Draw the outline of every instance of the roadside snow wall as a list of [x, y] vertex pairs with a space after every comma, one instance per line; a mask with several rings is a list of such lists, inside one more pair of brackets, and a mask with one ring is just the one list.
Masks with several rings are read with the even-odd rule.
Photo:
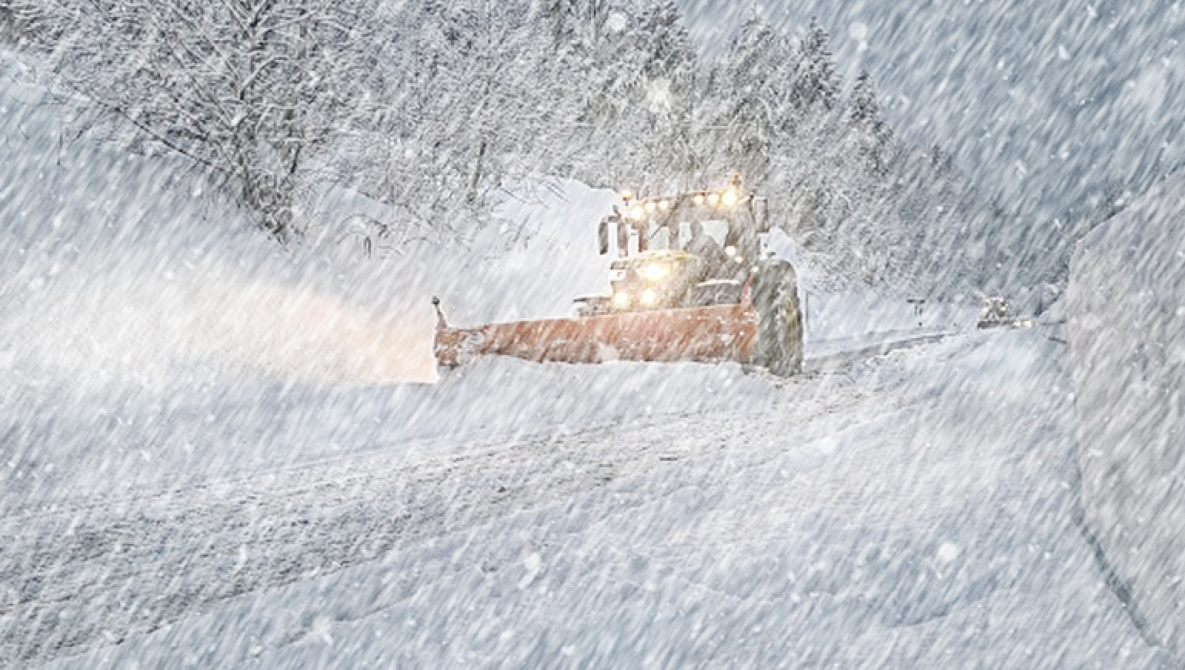
[[1139, 203], [1091, 233], [1080, 245], [1072, 263], [1067, 306], [1067, 328], [1073, 369], [1086, 520], [1097, 535], [1109, 563], [1130, 588], [1133, 604], [1146, 623], [1146, 631], [1181, 658], [1185, 656], [1185, 501], [1185, 177], [1163, 182]]

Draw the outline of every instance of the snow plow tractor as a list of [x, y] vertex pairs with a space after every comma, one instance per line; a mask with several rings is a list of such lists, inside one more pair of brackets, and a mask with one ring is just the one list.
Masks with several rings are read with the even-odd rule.
[[981, 330], [998, 328], [1027, 329], [1032, 327], [1033, 323], [1031, 319], [1013, 317], [1009, 305], [1005, 299], [997, 296], [985, 298], [982, 304], [979, 317], [977, 321], [977, 328]]
[[452, 369], [480, 356], [502, 355], [540, 362], [596, 363], [611, 360], [656, 361], [731, 361], [763, 367], [780, 377], [801, 372], [803, 355], [802, 322], [795, 271], [789, 262], [762, 252], [762, 240], [769, 229], [767, 201], [744, 191], [739, 179], [734, 177], [726, 187], [658, 197], [634, 198], [627, 195], [597, 227], [600, 255], [615, 255], [609, 266], [609, 294], [575, 298], [577, 316], [461, 327], [450, 326], [436, 297], [432, 299], [438, 316], [433, 350], [439, 366]]

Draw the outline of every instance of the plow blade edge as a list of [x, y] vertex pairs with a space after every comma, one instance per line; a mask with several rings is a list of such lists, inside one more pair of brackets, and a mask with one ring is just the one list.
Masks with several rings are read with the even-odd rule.
[[490, 324], [468, 328], [451, 328], [441, 318], [435, 333], [434, 352], [438, 364], [444, 367], [457, 367], [479, 356], [502, 355], [538, 362], [598, 363], [608, 360], [654, 361], [724, 361], [751, 362], [758, 343], [758, 316], [751, 303], [746, 301], [739, 304], [632, 312], [588, 317], [550, 319]]

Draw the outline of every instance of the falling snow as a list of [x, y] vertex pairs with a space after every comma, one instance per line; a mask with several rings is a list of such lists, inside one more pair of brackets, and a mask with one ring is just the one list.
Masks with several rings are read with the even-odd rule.
[[[1185, 668], [1185, 454], [1185, 154], [1181, 3], [903, 3], [676, 0], [339, 1], [311, 11], [302, 0], [210, 4], [9, 0], [0, 11], [0, 667], [323, 667]], [[598, 222], [622, 205], [621, 188], [663, 195], [724, 183], [734, 171], [767, 202], [771, 224], [760, 249], [794, 266], [805, 357], [801, 373], [785, 377], [748, 362], [541, 363], [490, 355], [447, 369], [434, 359], [435, 297], [454, 326], [573, 316], [573, 298], [606, 293], [609, 259], [598, 253]], [[988, 298], [1006, 299], [1007, 315], [983, 312]], [[262, 29], [250, 32], [238, 12], [249, 7]]]

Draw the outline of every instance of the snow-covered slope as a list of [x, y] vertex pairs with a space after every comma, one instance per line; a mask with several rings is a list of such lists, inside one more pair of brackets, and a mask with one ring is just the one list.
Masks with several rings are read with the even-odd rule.
[[986, 667], [1155, 667], [1164, 658], [1147, 648], [1098, 571], [1073, 519], [1076, 494], [1067, 377], [1040, 332], [960, 334], [937, 343], [883, 354], [861, 353], [880, 326], [912, 327], [915, 334], [957, 322], [957, 314], [923, 311], [933, 322], [910, 326], [917, 316], [908, 302], [888, 317], [804, 269], [804, 287], [830, 287], [836, 307], [817, 311], [813, 343], [834, 345], [839, 334], [852, 339], [831, 357], [808, 360], [811, 374], [785, 382], [734, 365], [537, 365], [488, 359], [430, 385], [431, 294], [439, 291], [457, 322], [563, 314], [572, 295], [598, 290], [604, 262], [591, 253], [593, 223], [611, 195], [566, 182], [532, 193], [520, 188], [505, 203], [506, 229], [486, 228], [452, 247], [410, 240], [366, 258], [350, 252], [354, 211], [379, 219], [382, 208], [355, 195], [326, 190], [308, 243], [285, 252], [252, 231], [240, 214], [197, 192], [197, 185], [167, 159], [96, 146], [91, 136], [67, 142], [45, 92], [11, 82], [19, 73], [9, 58], [0, 82], [0, 665], [65, 667], [941, 666], [968, 662]]
[[[85, 113], [38, 87], [20, 82], [23, 65], [4, 55], [0, 59], [0, 135], [5, 158], [0, 164], [0, 293], [0, 361], [9, 395], [25, 388], [97, 389], [130, 384], [165, 388], [189, 377], [209, 378], [213, 373], [298, 381], [383, 381], [433, 378], [428, 363], [430, 343], [423, 327], [378, 298], [380, 282], [338, 282], [344, 270], [332, 264], [326, 249], [300, 248], [286, 252], [252, 229], [244, 214], [219, 202], [179, 161], [105, 145], [100, 132], [105, 126], [74, 136]], [[425, 306], [420, 320], [427, 322], [430, 310]]]
[[1179, 176], [1157, 187], [1142, 201], [1096, 230], [1081, 245], [1072, 268], [1067, 307], [1069, 341], [1072, 350], [1086, 510], [1108, 557], [1122, 578], [1130, 582], [1134, 605], [1148, 621], [1151, 634], [1185, 655], [1185, 613], [1179, 605], [1185, 596], [1185, 492], [1180, 484], [1185, 474], [1185, 269], [1185, 177]]

